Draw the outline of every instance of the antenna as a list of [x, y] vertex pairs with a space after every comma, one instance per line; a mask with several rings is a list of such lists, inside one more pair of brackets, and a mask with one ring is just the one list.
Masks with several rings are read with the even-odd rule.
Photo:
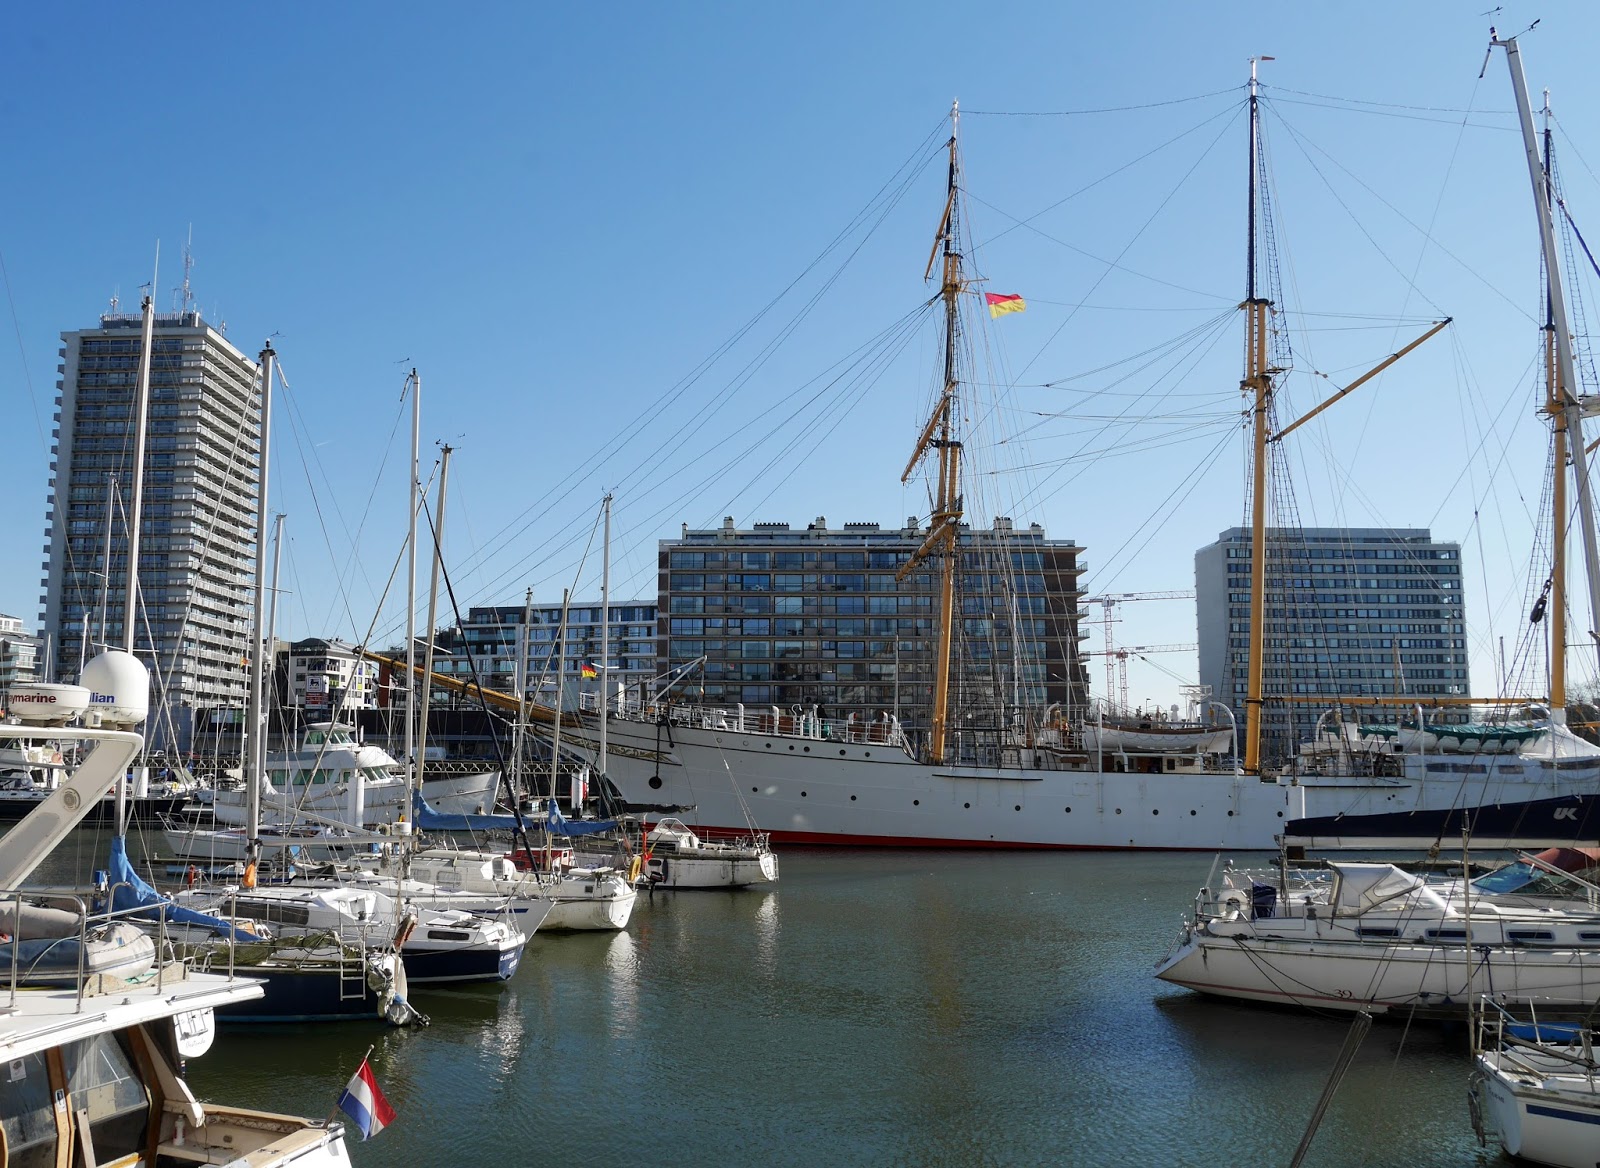
[[116, 315], [119, 305], [119, 289], [115, 286], [109, 302], [109, 307], [110, 315]]
[[183, 280], [181, 288], [181, 302], [179, 306], [179, 311], [185, 314], [189, 312], [193, 299], [191, 289], [191, 274], [193, 265], [192, 252], [192, 222], [188, 228], [188, 234], [183, 253]]

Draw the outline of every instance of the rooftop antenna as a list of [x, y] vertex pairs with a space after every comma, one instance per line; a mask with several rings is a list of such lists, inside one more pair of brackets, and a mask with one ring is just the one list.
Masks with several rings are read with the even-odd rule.
[[120, 289], [115, 286], [109, 302], [110, 315], [116, 315], [119, 305], [119, 295]]
[[184, 250], [183, 261], [184, 277], [182, 287], [182, 311], [186, 313], [190, 311], [193, 301], [191, 286], [191, 275], [193, 263], [192, 254], [192, 222], [188, 228], [188, 233]]

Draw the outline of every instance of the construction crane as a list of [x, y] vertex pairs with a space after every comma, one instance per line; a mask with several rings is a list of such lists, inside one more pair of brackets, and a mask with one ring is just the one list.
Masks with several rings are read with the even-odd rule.
[[[1182, 652], [1195, 652], [1199, 646], [1195, 643], [1175, 643], [1171, 644], [1129, 646], [1117, 648], [1107, 652], [1092, 652], [1084, 654], [1085, 658], [1099, 655], [1107, 657], [1108, 680], [1114, 665], [1118, 677], [1120, 708], [1128, 709], [1128, 692], [1127, 661], [1130, 656], [1140, 656], [1153, 653]], [[1110, 698], [1109, 679], [1107, 697]]]
[[[1194, 599], [1196, 595], [1194, 589], [1161, 591], [1117, 593], [1104, 594], [1085, 598], [1083, 604], [1100, 604], [1102, 608], [1103, 652], [1106, 659], [1106, 697], [1108, 701], [1115, 690], [1117, 662], [1113, 631], [1113, 625], [1118, 618], [1114, 614], [1115, 607], [1122, 603], [1136, 601]], [[1122, 678], [1122, 705], [1126, 708], [1126, 658], [1121, 660]], [[1084, 654], [1090, 657], [1097, 654]]]

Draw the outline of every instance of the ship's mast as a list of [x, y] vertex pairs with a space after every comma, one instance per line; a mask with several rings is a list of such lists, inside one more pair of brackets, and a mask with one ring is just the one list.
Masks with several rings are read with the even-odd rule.
[[899, 581], [935, 555], [940, 563], [940, 598], [934, 688], [927, 757], [934, 764], [944, 761], [948, 713], [955, 575], [958, 565], [957, 544], [963, 504], [959, 480], [961, 444], [956, 435], [957, 356], [959, 336], [958, 297], [962, 289], [961, 258], [957, 243], [959, 162], [958, 153], [959, 105], [953, 102], [951, 114], [952, 132], [949, 141], [947, 201], [925, 278], [942, 255], [942, 295], [945, 317], [943, 388], [938, 401], [916, 445], [901, 482], [908, 480], [930, 447], [938, 452], [938, 472], [928, 537], [896, 575]]
[[1267, 360], [1267, 331], [1271, 301], [1258, 295], [1257, 276], [1259, 111], [1257, 61], [1273, 59], [1265, 57], [1250, 60], [1248, 189], [1247, 296], [1242, 306], [1246, 313], [1246, 371], [1240, 389], [1253, 396], [1252, 417], [1253, 448], [1252, 471], [1251, 593], [1244, 771], [1251, 774], [1260, 774], [1266, 628], [1265, 611], [1266, 569], [1267, 448], [1269, 433], [1269, 412], [1273, 388]]
[[[1564, 388], [1561, 380], [1552, 297], [1546, 296], [1545, 346], [1547, 399], [1544, 409], [1551, 419], [1553, 431], [1552, 536], [1552, 563], [1549, 631], [1550, 705], [1551, 717], [1564, 723], [1566, 706], [1565, 670], [1566, 624], [1566, 515], [1567, 415], [1563, 408]], [[1547, 89], [1545, 93], [1543, 138], [1546, 207], [1553, 204], [1551, 168], [1551, 114]]]
[[[1583, 404], [1580, 400], [1566, 307], [1562, 271], [1554, 233], [1548, 175], [1541, 154], [1516, 37], [1501, 40], [1491, 28], [1491, 45], [1505, 48], [1524, 141], [1525, 154], [1532, 184], [1547, 279], [1547, 323], [1553, 335], [1559, 407], [1565, 416], [1565, 430], [1575, 484], [1590, 604], [1590, 638], [1600, 638], [1600, 544], [1597, 540], [1592, 498], [1582, 426]], [[1552, 717], [1564, 717], [1564, 704], [1558, 704], [1552, 695]], [[1563, 644], [1552, 643], [1552, 657], [1565, 650]]]

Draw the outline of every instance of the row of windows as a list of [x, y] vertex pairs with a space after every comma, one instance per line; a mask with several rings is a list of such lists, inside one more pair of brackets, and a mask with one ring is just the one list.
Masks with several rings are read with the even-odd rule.
[[[911, 550], [891, 551], [757, 551], [731, 552], [674, 550], [669, 553], [669, 568], [699, 569], [711, 566], [763, 570], [803, 569], [807, 567], [830, 565], [839, 569], [898, 568], [910, 560]], [[991, 567], [1005, 554], [997, 551], [967, 551], [962, 553], [962, 567], [971, 569]], [[1043, 570], [1043, 554], [1036, 551], [1009, 552], [1009, 563], [1015, 570]]]

